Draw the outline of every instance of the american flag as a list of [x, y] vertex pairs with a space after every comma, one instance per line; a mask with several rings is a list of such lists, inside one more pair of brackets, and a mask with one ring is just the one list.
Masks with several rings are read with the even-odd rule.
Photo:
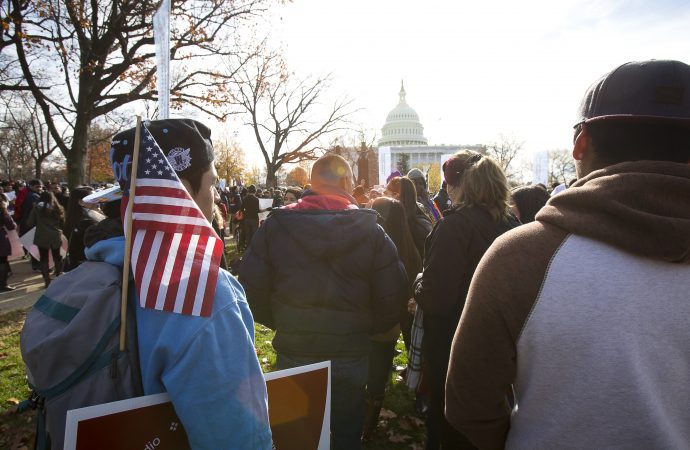
[[[211, 316], [219, 267], [223, 249], [223, 243], [187, 191], [146, 126], [141, 124], [141, 137], [132, 222], [132, 243], [131, 264], [141, 307], [197, 316]], [[129, 196], [125, 191], [123, 198], [123, 208]]]

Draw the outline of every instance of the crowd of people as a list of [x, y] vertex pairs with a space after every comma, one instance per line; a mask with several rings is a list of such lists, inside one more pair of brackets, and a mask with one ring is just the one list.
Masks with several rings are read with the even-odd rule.
[[[278, 370], [327, 360], [331, 362], [331, 449], [357, 449], [374, 434], [390, 377], [397, 339], [402, 335], [410, 361], [403, 377], [416, 394], [418, 411], [426, 416], [427, 450], [478, 448], [687, 448], [690, 438], [690, 414], [687, 410], [690, 336], [687, 328], [690, 245], [690, 66], [676, 61], [648, 61], [623, 65], [591, 85], [582, 101], [572, 142], [578, 180], [549, 188], [541, 184], [511, 187], [502, 168], [487, 155], [469, 150], [458, 151], [443, 164], [443, 185], [432, 193], [422, 170], [393, 173], [381, 187], [354, 186], [351, 167], [341, 156], [326, 154], [312, 164], [310, 185], [297, 188], [218, 187], [206, 180], [189, 191], [195, 201], [212, 194], [214, 211], [202, 211], [218, 232], [236, 237], [243, 256], [236, 279], [222, 270], [211, 317], [192, 317], [138, 308], [139, 346], [145, 394], [168, 391], [194, 448], [270, 448], [266, 395], [253, 345], [253, 320], [273, 329]], [[76, 188], [68, 200], [67, 215], [53, 193], [36, 180], [29, 182], [19, 221], [20, 233], [36, 225], [41, 269], [48, 284], [45, 262], [51, 250], [59, 275], [56, 230], [69, 231], [69, 269], [85, 258], [107, 260], [107, 252], [122, 253], [123, 242], [109, 235], [84, 247], [84, 236], [103, 216], [81, 201], [91, 188]], [[194, 174], [216, 173], [206, 154], [211, 131], [195, 121], [185, 121], [196, 130], [189, 139], [193, 162], [177, 175], [187, 184]], [[180, 119], [150, 122], [151, 134], [158, 140], [166, 130], [183, 126]], [[1, 210], [6, 230], [15, 227], [5, 197]], [[0, 282], [6, 281], [7, 257], [0, 261]], [[115, 154], [126, 155], [132, 148], [119, 143]], [[211, 414], [215, 426], [205, 426], [201, 419]], [[259, 199], [272, 199], [271, 207], [261, 208]], [[269, 210], [271, 214], [260, 224], [259, 213]]]

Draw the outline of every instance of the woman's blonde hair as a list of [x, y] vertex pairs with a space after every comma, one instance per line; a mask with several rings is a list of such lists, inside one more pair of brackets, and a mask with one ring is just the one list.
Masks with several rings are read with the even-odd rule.
[[510, 194], [508, 181], [503, 170], [492, 158], [473, 151], [465, 150], [456, 153], [443, 164], [444, 177], [448, 185], [459, 189], [460, 202], [458, 206], [462, 208], [474, 206], [486, 208], [496, 222], [508, 217], [508, 202]]

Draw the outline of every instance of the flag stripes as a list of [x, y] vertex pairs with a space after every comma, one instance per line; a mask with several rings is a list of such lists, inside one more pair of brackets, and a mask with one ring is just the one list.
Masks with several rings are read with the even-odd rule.
[[132, 267], [141, 307], [190, 315], [207, 316], [211, 314], [217, 278], [224, 245], [172, 169], [160, 148], [142, 123], [142, 142], [147, 142], [141, 147], [132, 216]]

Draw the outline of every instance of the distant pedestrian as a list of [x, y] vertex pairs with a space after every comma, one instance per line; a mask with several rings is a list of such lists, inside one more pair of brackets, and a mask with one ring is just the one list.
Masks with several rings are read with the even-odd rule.
[[10, 271], [10, 266], [7, 258], [12, 254], [11, 244], [8, 237], [7, 230], [14, 230], [16, 227], [15, 223], [7, 209], [9, 203], [4, 193], [0, 193], [0, 220], [2, 225], [0, 228], [0, 292], [5, 292], [14, 290], [14, 288], [8, 285], [8, 278]]
[[49, 253], [52, 254], [54, 265], [54, 271], [56, 277], [60, 275], [62, 271], [62, 257], [60, 252], [62, 232], [65, 218], [64, 211], [51, 192], [47, 191], [41, 193], [39, 201], [31, 211], [26, 225], [30, 228], [36, 226], [33, 244], [38, 247], [40, 258], [40, 267], [46, 289], [51, 281], [49, 266]]

